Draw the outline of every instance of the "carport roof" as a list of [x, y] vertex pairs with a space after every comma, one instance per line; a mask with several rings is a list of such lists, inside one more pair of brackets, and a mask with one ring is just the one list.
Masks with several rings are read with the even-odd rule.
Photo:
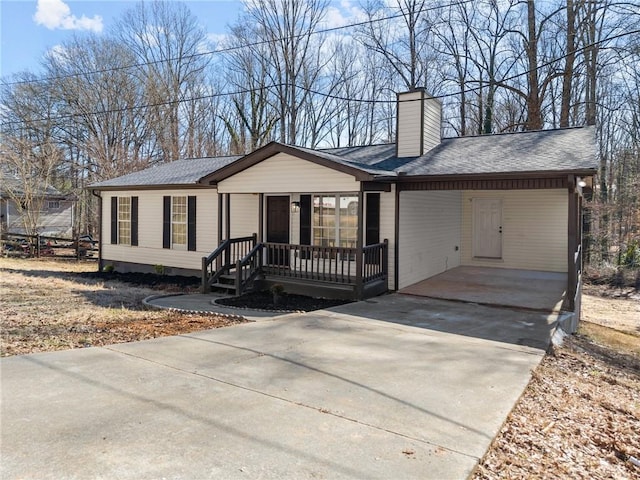
[[571, 128], [450, 138], [446, 138], [436, 147], [419, 157], [397, 158], [395, 144], [327, 149], [322, 151], [338, 156], [354, 164], [380, 170], [388, 170], [394, 175], [402, 173], [407, 176], [469, 175], [482, 174], [587, 171], [597, 169], [595, 138], [595, 126]]

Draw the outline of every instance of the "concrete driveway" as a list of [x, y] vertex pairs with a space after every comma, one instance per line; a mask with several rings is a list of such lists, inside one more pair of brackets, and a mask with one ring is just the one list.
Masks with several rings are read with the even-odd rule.
[[303, 315], [295, 314], [244, 325], [135, 343], [7, 358], [0, 360], [2, 388], [1, 425], [1, 478], [241, 479], [275, 478], [456, 479], [468, 477], [530, 379], [530, 372], [543, 357], [553, 319], [540, 313], [522, 312], [391, 294], [369, 301]]

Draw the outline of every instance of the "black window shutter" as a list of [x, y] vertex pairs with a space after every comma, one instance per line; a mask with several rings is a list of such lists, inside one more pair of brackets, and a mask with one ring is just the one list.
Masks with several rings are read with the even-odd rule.
[[196, 251], [196, 196], [188, 196], [188, 207], [187, 211], [188, 215], [187, 226], [187, 243], [188, 251]]
[[366, 214], [365, 218], [366, 224], [366, 233], [365, 244], [368, 245], [376, 244], [380, 242], [380, 193], [367, 193], [366, 210]]
[[111, 228], [110, 237], [111, 235], [110, 242], [112, 244], [117, 244], [118, 238], [118, 197], [111, 197]]
[[171, 247], [171, 196], [163, 196], [163, 248], [167, 249]]
[[[300, 195], [300, 245], [311, 245], [312, 215], [311, 195]], [[305, 259], [310, 257], [309, 252], [301, 251], [301, 258]]]
[[138, 246], [138, 197], [134, 195], [131, 199], [131, 246]]

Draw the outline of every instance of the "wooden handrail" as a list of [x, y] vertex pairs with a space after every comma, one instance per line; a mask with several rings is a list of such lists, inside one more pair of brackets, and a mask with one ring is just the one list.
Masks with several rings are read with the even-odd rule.
[[[249, 245], [253, 248], [256, 244], [257, 235], [253, 234], [252, 236], [242, 237], [224, 240], [211, 254], [206, 257], [202, 257], [201, 278], [201, 287], [204, 294], [210, 290], [210, 286], [214, 283], [224, 274], [229, 272], [234, 265], [234, 257], [245, 257], [245, 253], [238, 247], [245, 243]], [[213, 266], [215, 261], [215, 269]]]
[[[236, 295], [240, 295], [245, 292], [250, 282], [257, 276], [261, 269], [262, 265], [261, 255], [263, 250], [263, 244], [256, 244], [245, 257], [236, 261], [236, 276], [235, 283]], [[245, 275], [245, 267], [250, 266], [248, 270], [247, 275]]]

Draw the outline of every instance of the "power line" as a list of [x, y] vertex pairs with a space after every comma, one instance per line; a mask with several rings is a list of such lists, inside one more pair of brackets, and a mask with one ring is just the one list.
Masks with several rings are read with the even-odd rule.
[[[279, 83], [257, 88], [243, 89], [230, 92], [223, 92], [195, 97], [171, 100], [149, 104], [125, 107], [99, 111], [76, 113], [32, 120], [19, 120], [4, 122], [3, 125], [9, 125], [68, 119], [90, 115], [101, 115], [131, 111], [197, 101], [256, 92], [291, 86], [283, 83]], [[593, 42], [541, 64], [536, 68], [539, 70], [547, 67], [565, 58], [572, 53], [577, 53], [600, 44], [630, 35], [640, 33], [640, 29], [622, 33]], [[328, 94], [305, 87], [296, 84], [295, 88], [323, 97], [342, 101], [372, 104], [395, 104], [397, 100], [363, 99], [342, 97], [337, 95]], [[447, 94], [438, 95], [431, 97], [438, 99], [448, 98], [460, 95], [462, 93], [471, 93], [486, 88], [478, 86]], [[500, 80], [495, 83], [502, 83], [513, 80], [531, 73], [533, 69], [525, 71]], [[406, 100], [406, 102], [418, 101], [420, 100]]]
[[[189, 60], [209, 55], [221, 54], [243, 49], [256, 47], [276, 42], [291, 40], [296, 40], [303, 37], [312, 35], [329, 33], [345, 29], [374, 24], [396, 19], [404, 17], [404, 12], [399, 14], [378, 18], [371, 18], [365, 21], [352, 23], [341, 26], [327, 28], [296, 35], [290, 37], [286, 36], [273, 39], [265, 40], [239, 45], [183, 56], [138, 63], [119, 67], [113, 67], [85, 72], [73, 73], [30, 80], [24, 80], [9, 82], [2, 81], [3, 84], [9, 86], [14, 85], [38, 83], [75, 77], [89, 75], [106, 73], [154, 65], [176, 61]], [[447, 5], [443, 5], [432, 7], [425, 7], [415, 12], [422, 13], [434, 10], [443, 9], [457, 5], [461, 5], [474, 2], [471, 0], [460, 0], [458, 1], [453, 1]]]

